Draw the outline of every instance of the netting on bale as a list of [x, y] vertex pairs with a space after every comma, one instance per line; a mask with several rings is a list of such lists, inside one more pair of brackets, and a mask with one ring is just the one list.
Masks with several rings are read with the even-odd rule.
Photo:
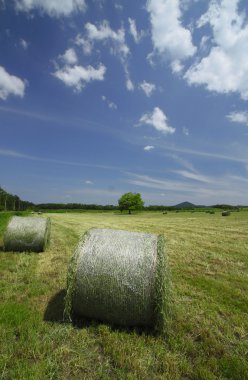
[[85, 233], [81, 238], [73, 256], [68, 271], [66, 305], [65, 311], [67, 316], [74, 314], [123, 326], [150, 326], [157, 327], [162, 331], [168, 312], [169, 304], [168, 300], [169, 286], [168, 266], [164, 252], [164, 237], [145, 233], [106, 229], [92, 229]]
[[50, 218], [34, 217], [23, 217], [15, 216], [11, 218], [4, 235], [4, 247], [5, 251], [24, 251], [43, 252], [48, 244], [50, 232]]

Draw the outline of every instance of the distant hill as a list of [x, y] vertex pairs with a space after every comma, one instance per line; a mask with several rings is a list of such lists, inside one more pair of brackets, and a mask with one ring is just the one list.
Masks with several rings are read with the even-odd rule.
[[193, 203], [185, 201], [185, 202], [180, 203], [172, 207], [179, 208], [193, 208], [202, 207], [206, 207], [204, 206], [201, 205], [201, 206], [193, 204]]

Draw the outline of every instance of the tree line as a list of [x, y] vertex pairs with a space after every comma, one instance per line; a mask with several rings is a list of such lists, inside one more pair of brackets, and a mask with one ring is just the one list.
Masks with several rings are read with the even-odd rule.
[[[193, 210], [197, 208], [195, 207], [182, 208], [175, 206], [153, 205], [145, 206], [140, 194], [141, 193], [131, 193], [131, 192], [124, 194], [118, 201], [118, 205], [102, 205], [96, 204], [74, 203], [45, 203], [35, 204], [31, 202], [21, 200], [18, 195], [14, 195], [9, 193], [0, 186], [0, 211], [24, 211], [28, 209], [36, 211], [55, 210], [92, 210], [111, 211], [120, 210], [121, 212], [126, 210], [130, 213], [135, 210], [156, 211], [172, 211], [179, 210], [183, 211], [188, 210]], [[225, 204], [219, 204], [209, 207], [227, 210], [225, 209], [233, 210], [238, 209], [238, 207]], [[203, 210], [208, 208], [202, 207]], [[202, 209], [198, 208], [199, 212]]]
[[30, 202], [21, 200], [17, 195], [15, 195], [11, 194], [6, 191], [0, 186], [0, 211], [23, 211], [34, 207], [34, 204]]

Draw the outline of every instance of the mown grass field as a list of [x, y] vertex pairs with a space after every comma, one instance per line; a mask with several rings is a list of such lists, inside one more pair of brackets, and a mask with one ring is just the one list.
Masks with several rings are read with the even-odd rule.
[[[146, 212], [133, 215], [124, 215], [110, 213], [78, 213], [49, 214], [52, 220], [51, 243], [45, 254], [0, 252], [0, 379], [13, 380], [62, 379], [190, 379], [194, 380], [231, 379], [243, 380], [248, 378], [248, 212], [234, 212], [228, 217], [222, 217], [219, 211], [213, 215], [197, 212], [169, 212], [165, 216], [161, 213]], [[69, 323], [63, 323], [63, 301], [68, 263], [80, 234], [92, 227], [117, 228], [135, 231], [141, 231], [166, 235], [166, 253], [169, 257], [173, 289], [173, 316], [167, 338], [155, 336], [148, 331], [121, 329], [94, 321], [82, 321], [76, 327]], [[0, 247], [2, 233], [6, 220], [0, 221]]]

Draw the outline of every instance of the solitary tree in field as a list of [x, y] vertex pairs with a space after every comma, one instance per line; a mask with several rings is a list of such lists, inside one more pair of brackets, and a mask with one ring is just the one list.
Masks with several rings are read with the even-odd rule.
[[128, 210], [129, 214], [131, 214], [131, 211], [142, 209], [144, 203], [141, 197], [141, 194], [139, 193], [135, 193], [129, 192], [124, 194], [123, 194], [119, 200], [118, 199], [119, 208], [121, 212], [124, 210]]

